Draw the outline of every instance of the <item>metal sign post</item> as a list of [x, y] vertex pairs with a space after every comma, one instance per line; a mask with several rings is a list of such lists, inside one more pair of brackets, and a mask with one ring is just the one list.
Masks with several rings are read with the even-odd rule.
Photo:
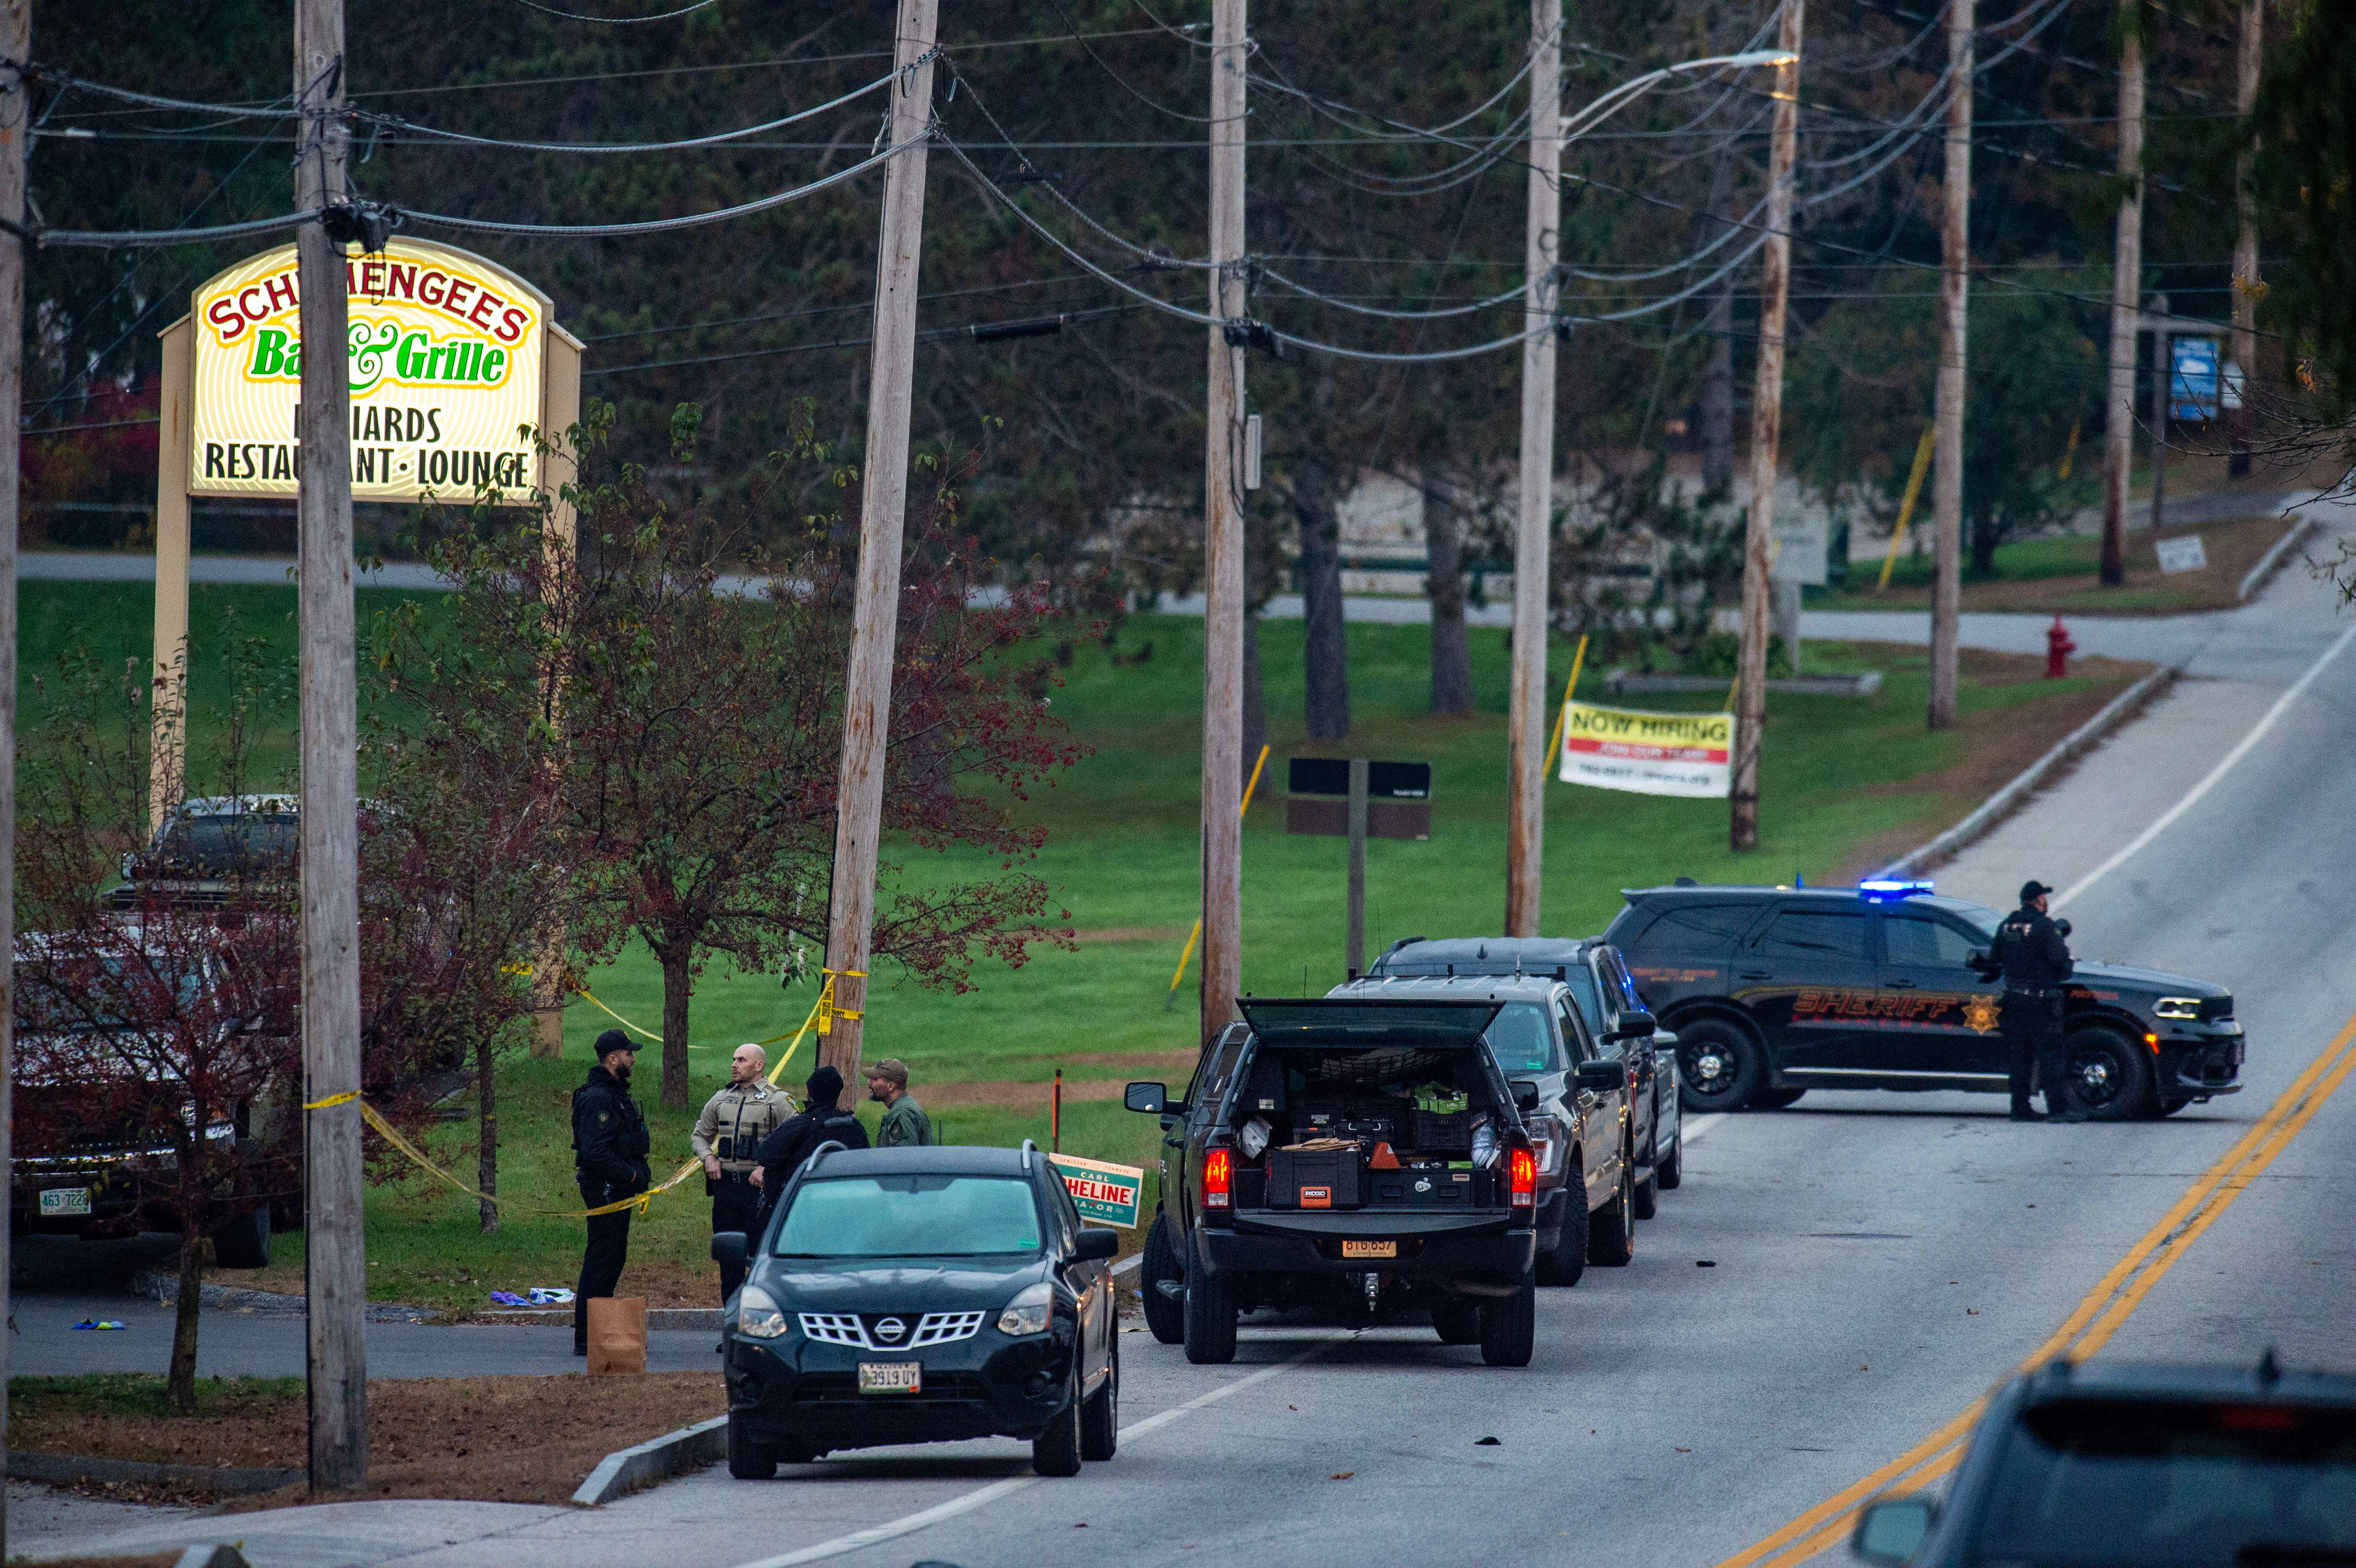
[[1349, 759], [1293, 758], [1289, 766], [1286, 830], [1289, 834], [1345, 837], [1348, 845], [1345, 941], [1345, 967], [1350, 980], [1365, 971], [1365, 847], [1368, 837], [1424, 841], [1430, 837], [1430, 764]]

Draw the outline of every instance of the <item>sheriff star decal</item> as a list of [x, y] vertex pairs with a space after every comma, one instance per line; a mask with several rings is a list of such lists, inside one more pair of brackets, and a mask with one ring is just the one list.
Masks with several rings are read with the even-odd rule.
[[1994, 998], [1984, 995], [1974, 995], [1965, 1001], [1963, 1008], [1963, 1022], [1975, 1032], [1985, 1035], [1993, 1031], [1999, 1026], [1999, 1009]]

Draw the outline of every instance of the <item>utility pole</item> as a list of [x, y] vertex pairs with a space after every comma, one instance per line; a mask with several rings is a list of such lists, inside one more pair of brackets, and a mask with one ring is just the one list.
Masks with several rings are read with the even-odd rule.
[[2139, 295], [2145, 91], [2139, 0], [2118, 0], [2122, 45], [2118, 109], [2117, 171], [2123, 187], [2115, 229], [2110, 350], [2104, 427], [2104, 506], [2099, 573], [2101, 584], [2113, 587], [2124, 583], [2124, 534], [2131, 474]]
[[1759, 765], [1763, 725], [1773, 506], [1777, 475], [1797, 110], [1805, 0], [1783, 0], [1771, 142], [1765, 242], [1762, 250], [1761, 311], [1751, 450], [1751, 481], [1743, 578], [1730, 828], [1730, 846], [1739, 852], [1758, 847]]
[[2150, 297], [2148, 316], [2154, 359], [2150, 422], [2152, 469], [2148, 527], [2155, 533], [2162, 526], [2172, 368], [2171, 357], [2172, 336], [2168, 324], [2171, 307], [2168, 294], [2158, 293]]
[[1551, 496], [1557, 387], [1557, 313], [1561, 144], [1561, 0], [1532, 0], [1531, 119], [1526, 242], [1526, 293], [1520, 438], [1520, 496], [1515, 544], [1509, 720], [1509, 802], [1505, 934], [1533, 938], [1539, 933], [1543, 855], [1545, 739], [1548, 734], [1547, 613], [1550, 581]]
[[1953, 83], [1946, 115], [1942, 293], [1942, 335], [1935, 393], [1934, 553], [1928, 728], [1949, 729], [1956, 720], [1968, 289], [1968, 228], [1975, 59], [1975, 0], [1949, 0], [1948, 48]]
[[[12, 1170], [14, 872], [15, 859], [15, 746], [17, 681], [17, 546], [19, 528], [19, 443], [13, 433], [19, 428], [22, 388], [22, 336], [27, 246], [24, 240], [30, 91], [22, 73], [0, 71], [0, 220], [9, 227], [0, 232], [0, 430], [12, 433], [0, 443], [0, 1172]], [[0, 59], [25, 62], [30, 56], [31, 0], [0, 0]], [[8, 1213], [0, 1212], [0, 1327], [13, 1322], [12, 1250]], [[10, 1334], [0, 1332], [0, 1391], [7, 1386]], [[7, 1445], [5, 1399], [0, 1396], [0, 1473], [5, 1473]], [[0, 1562], [8, 1559], [5, 1509], [0, 1507]]]
[[870, 379], [870, 413], [862, 484], [861, 540], [854, 628], [848, 661], [828, 949], [836, 1011], [819, 1049], [820, 1063], [836, 1067], [848, 1086], [859, 1083], [866, 974], [870, 961], [908, 481], [909, 437], [937, 0], [899, 0], [887, 144], [906, 149], [886, 164]]
[[1368, 830], [1370, 763], [1366, 758], [1354, 758], [1348, 762], [1346, 820], [1347, 853], [1345, 932], [1345, 974], [1353, 981], [1365, 973], [1365, 898], [1366, 842]]
[[[2229, 476], [2244, 477], [2251, 472], [2250, 444], [2252, 423], [2248, 402], [2255, 356], [2254, 313], [2260, 285], [2255, 199], [2252, 183], [2252, 150], [2246, 146], [2236, 159], [2235, 197], [2239, 224], [2234, 251], [2232, 306], [2231, 359], [2239, 373], [2238, 407], [2231, 412]], [[2264, 32], [2264, 0], [2242, 0], [2238, 59], [2237, 110], [2245, 125], [2253, 113], [2259, 81]]]
[[1245, 371], [1242, 342], [1231, 339], [1227, 327], [1245, 317], [1247, 0], [1214, 0], [1209, 127], [1209, 313], [1217, 320], [1209, 326], [1205, 463], [1205, 624], [1204, 735], [1201, 782], [1203, 948], [1199, 980], [1201, 1039], [1207, 1044], [1235, 1016], [1240, 981], [1240, 882], [1245, 564], [1243, 504]]
[[[337, 1101], [308, 1112], [305, 1142], [307, 1226], [306, 1293], [310, 1482], [315, 1492], [359, 1487], [367, 1479], [366, 1267], [363, 1222], [358, 908], [356, 656], [349, 448], [347, 280], [343, 250], [316, 216], [297, 228], [300, 341], [312, 347], [301, 367], [297, 490], [300, 657], [301, 1023], [306, 1102]], [[294, 193], [298, 210], [312, 214], [349, 200], [343, 0], [296, 0], [294, 73], [298, 130]]]

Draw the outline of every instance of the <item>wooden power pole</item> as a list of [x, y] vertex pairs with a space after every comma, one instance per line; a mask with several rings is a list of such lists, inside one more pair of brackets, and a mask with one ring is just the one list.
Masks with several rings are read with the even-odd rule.
[[859, 1080], [865, 987], [870, 962], [908, 481], [909, 436], [937, 0], [899, 0], [894, 54], [896, 66], [887, 144], [905, 148], [886, 165], [870, 380], [870, 413], [862, 483], [861, 544], [854, 629], [848, 660], [828, 950], [837, 1012], [819, 1050], [820, 1061], [842, 1072], [848, 1103]]
[[2104, 507], [2099, 571], [2100, 583], [2110, 587], [2124, 583], [2124, 542], [2135, 424], [2134, 400], [2139, 304], [2145, 98], [2144, 59], [2138, 0], [2119, 0], [2122, 47], [2117, 121], [2117, 170], [2123, 189], [2116, 217], [2110, 346], [2104, 422]]
[[1783, 0], [1779, 32], [1779, 48], [1771, 141], [1765, 242], [1762, 250], [1761, 311], [1750, 460], [1751, 478], [1742, 592], [1730, 829], [1730, 846], [1739, 852], [1758, 847], [1759, 766], [1763, 727], [1773, 508], [1778, 464], [1797, 110], [1805, 0]]
[[[2239, 374], [2238, 404], [2230, 413], [2231, 444], [2229, 476], [2245, 477], [2251, 470], [2250, 443], [2252, 423], [2247, 397], [2254, 382], [2254, 315], [2259, 285], [2259, 247], [2251, 151], [2246, 146], [2237, 159], [2235, 186], [2238, 228], [2233, 261], [2232, 309], [2231, 359]], [[2241, 9], [2236, 108], [2245, 125], [2254, 112], [2260, 75], [2264, 28], [2264, 0], [2244, 0]]]
[[1508, 854], [1505, 934], [1535, 938], [1539, 933], [1543, 851], [1545, 741], [1548, 734], [1547, 613], [1550, 581], [1551, 496], [1557, 389], [1557, 307], [1561, 152], [1561, 0], [1532, 0], [1531, 119], [1526, 240], [1526, 295], [1521, 408], [1519, 515], [1516, 532], [1509, 722]]
[[1201, 781], [1202, 888], [1201, 1039], [1206, 1043], [1235, 1017], [1240, 981], [1240, 881], [1245, 567], [1244, 493], [1244, 350], [1226, 329], [1245, 317], [1246, 169], [1247, 0], [1214, 0], [1208, 139], [1210, 189], [1209, 234], [1211, 261], [1208, 345], [1205, 470], [1205, 623], [1204, 738]]
[[[356, 656], [346, 271], [343, 250], [316, 218], [297, 228], [300, 338], [316, 351], [303, 356], [300, 388], [298, 494], [302, 1033], [306, 1101], [339, 1100], [309, 1112], [305, 1140], [309, 1479], [315, 1492], [359, 1487], [367, 1480], [366, 1268], [363, 1221], [358, 908]], [[343, 0], [296, 0], [294, 71], [298, 130], [294, 190], [298, 209], [310, 214], [349, 200]]]
[[1929, 729], [1952, 728], [1957, 715], [1958, 633], [1967, 347], [1968, 243], [1975, 56], [1975, 0], [1949, 0], [1948, 48], [1953, 84], [1946, 116], [1940, 350], [1935, 389], [1934, 572], [1932, 605]]
[[[22, 388], [22, 336], [27, 246], [24, 241], [30, 91], [21, 73], [0, 71], [0, 220], [9, 227], [0, 232], [0, 430], [10, 433], [0, 443], [0, 1173], [11, 1170], [14, 989], [15, 746], [17, 680], [16, 558], [19, 519], [19, 443], [13, 433], [19, 428]], [[30, 54], [31, 0], [0, 0], [0, 59], [25, 62]], [[0, 1327], [13, 1322], [12, 1253], [8, 1213], [0, 1211]], [[0, 1331], [0, 1390], [7, 1384], [10, 1334]], [[0, 1398], [0, 1473], [5, 1473], [7, 1443], [5, 1398]], [[5, 1516], [0, 1518], [0, 1562], [8, 1560]]]

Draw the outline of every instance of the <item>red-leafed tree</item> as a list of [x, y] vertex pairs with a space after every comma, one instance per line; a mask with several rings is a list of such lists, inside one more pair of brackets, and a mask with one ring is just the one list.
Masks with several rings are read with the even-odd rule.
[[[83, 1181], [97, 1224], [178, 1230], [178, 1306], [167, 1386], [176, 1407], [192, 1410], [202, 1264], [208, 1237], [219, 1234], [223, 1254], [248, 1265], [266, 1255], [270, 1203], [299, 1190], [301, 1054], [295, 1026], [300, 944], [284, 814], [256, 793], [250, 763], [257, 722], [269, 707], [259, 640], [241, 635], [232, 622], [224, 640], [235, 697], [200, 757], [213, 783], [248, 805], [252, 834], [166, 839], [152, 852], [147, 829], [152, 693], [144, 659], [116, 673], [79, 645], [35, 678], [41, 717], [22, 759], [18, 873], [16, 1155]], [[121, 878], [126, 855], [140, 865], [136, 880]]]
[[[855, 491], [856, 471], [830, 461], [807, 402], [793, 411], [787, 444], [723, 498], [696, 483], [697, 410], [682, 404], [674, 421], [674, 464], [660, 479], [638, 466], [601, 466], [608, 411], [596, 408], [573, 440], [585, 479], [566, 492], [579, 515], [577, 551], [549, 551], [542, 528], [555, 497], [540, 494], [523, 514], [480, 511], [472, 528], [435, 547], [435, 563], [460, 586], [449, 616], [386, 644], [382, 667], [426, 731], [466, 737], [469, 767], [519, 795], [543, 781], [571, 888], [572, 947], [595, 960], [636, 935], [659, 963], [664, 985], [662, 1102], [685, 1106], [693, 976], [716, 954], [748, 972], [801, 975], [824, 943], [858, 536], [855, 517], [808, 506]], [[999, 861], [999, 875], [937, 882], [887, 865], [873, 948], [926, 984], [964, 988], [977, 957], [1021, 964], [1031, 943], [1053, 939], [1045, 884], [1020, 869], [1044, 835], [1014, 815], [1026, 790], [1082, 754], [1045, 709], [1050, 670], [1023, 652], [1050, 612], [1044, 587], [988, 588], [991, 565], [960, 532], [949, 465], [929, 456], [918, 463], [937, 483], [909, 525], [889, 733], [884, 827], [911, 849], [980, 848]]]

